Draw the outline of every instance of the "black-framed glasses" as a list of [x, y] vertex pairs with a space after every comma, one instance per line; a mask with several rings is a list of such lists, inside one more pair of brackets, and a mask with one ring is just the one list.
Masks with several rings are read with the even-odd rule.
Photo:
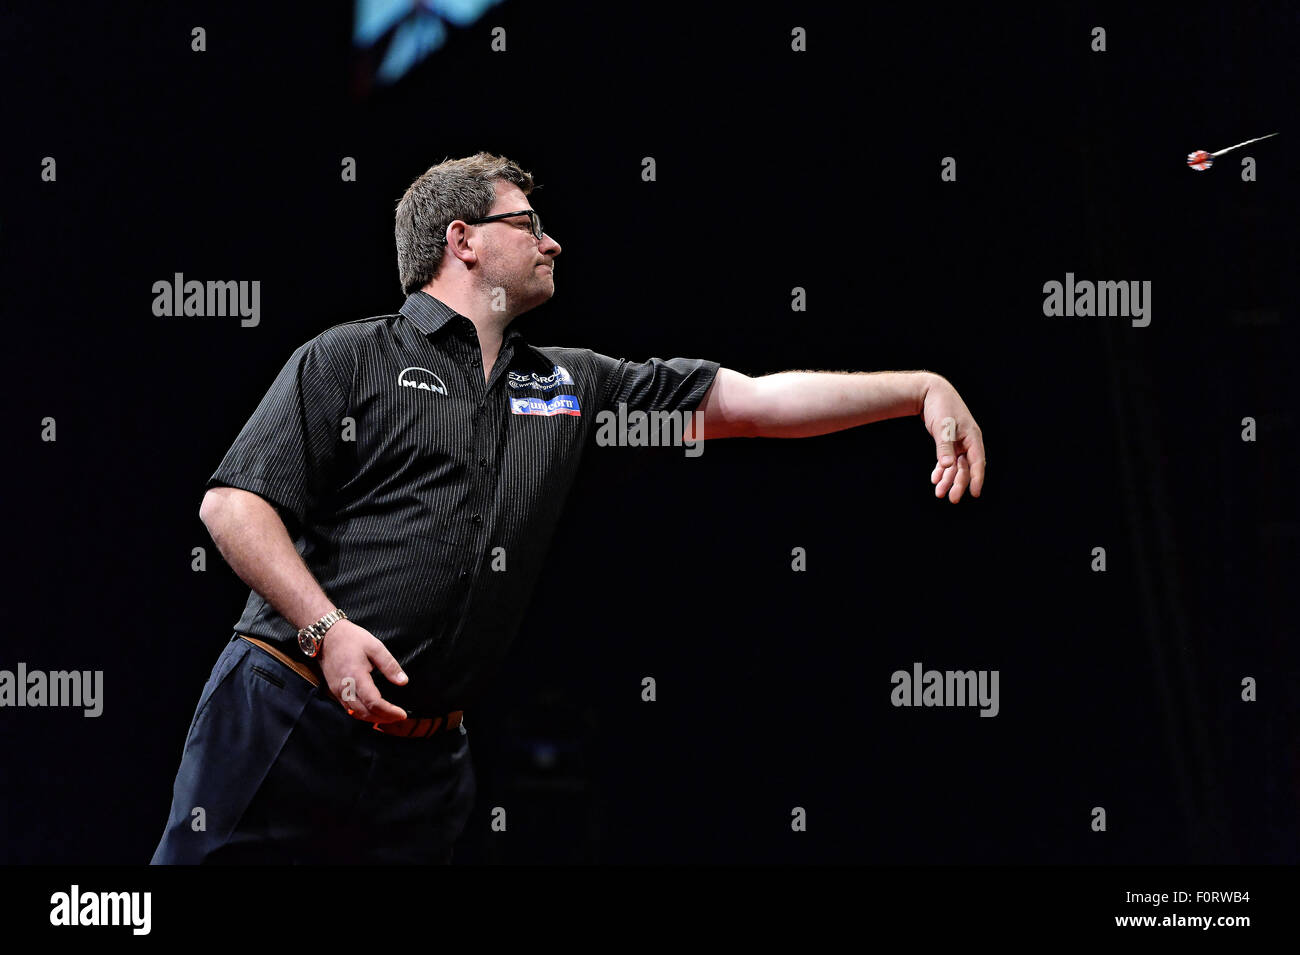
[[543, 237], [544, 233], [539, 214], [534, 210], [529, 209], [515, 212], [498, 214], [481, 218], [466, 220], [466, 224], [480, 224], [521, 215], [529, 215], [531, 222], [531, 230], [536, 239], [540, 241]]

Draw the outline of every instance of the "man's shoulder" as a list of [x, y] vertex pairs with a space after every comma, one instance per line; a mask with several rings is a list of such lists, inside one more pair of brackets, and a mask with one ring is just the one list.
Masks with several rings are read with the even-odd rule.
[[326, 345], [356, 343], [382, 336], [391, 335], [393, 323], [401, 317], [398, 313], [394, 313], [351, 320], [335, 324], [321, 331], [314, 340]]
[[389, 314], [346, 321], [327, 327], [303, 343], [300, 348], [324, 352], [334, 356], [344, 354], [353, 355], [361, 346], [392, 335], [392, 323], [401, 316], [394, 314]]
[[566, 365], [571, 364], [585, 367], [605, 369], [611, 364], [617, 365], [619, 360], [595, 351], [589, 348], [573, 346], [542, 346], [528, 345], [530, 349], [541, 358], [554, 364]]

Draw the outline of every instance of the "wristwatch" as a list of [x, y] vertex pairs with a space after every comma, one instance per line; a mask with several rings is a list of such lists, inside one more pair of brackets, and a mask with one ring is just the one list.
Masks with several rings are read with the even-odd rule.
[[342, 619], [348, 619], [346, 614], [340, 609], [336, 608], [328, 613], [315, 623], [298, 631], [298, 642], [301, 649], [307, 657], [313, 658], [318, 655], [323, 644], [324, 635], [330, 626]]

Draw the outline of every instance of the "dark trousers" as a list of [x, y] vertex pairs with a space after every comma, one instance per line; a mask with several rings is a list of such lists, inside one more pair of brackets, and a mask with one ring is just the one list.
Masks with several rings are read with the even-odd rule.
[[476, 787], [465, 726], [424, 739], [406, 739], [385, 734], [348, 715], [324, 686], [316, 687], [267, 652], [235, 636], [221, 654], [202, 693], [185, 741], [166, 827], [151, 864], [447, 864], [472, 807]]

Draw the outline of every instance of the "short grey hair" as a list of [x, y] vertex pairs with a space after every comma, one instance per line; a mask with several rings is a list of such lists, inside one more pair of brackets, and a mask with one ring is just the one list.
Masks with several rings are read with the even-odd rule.
[[446, 245], [446, 230], [451, 222], [458, 219], [465, 220], [486, 216], [496, 199], [495, 180], [516, 184], [526, 196], [535, 188], [532, 175], [507, 158], [480, 151], [472, 156], [459, 159], [447, 159], [429, 169], [412, 183], [397, 204], [395, 234], [400, 279], [404, 294], [408, 295], [421, 289], [434, 278], [442, 262]]

